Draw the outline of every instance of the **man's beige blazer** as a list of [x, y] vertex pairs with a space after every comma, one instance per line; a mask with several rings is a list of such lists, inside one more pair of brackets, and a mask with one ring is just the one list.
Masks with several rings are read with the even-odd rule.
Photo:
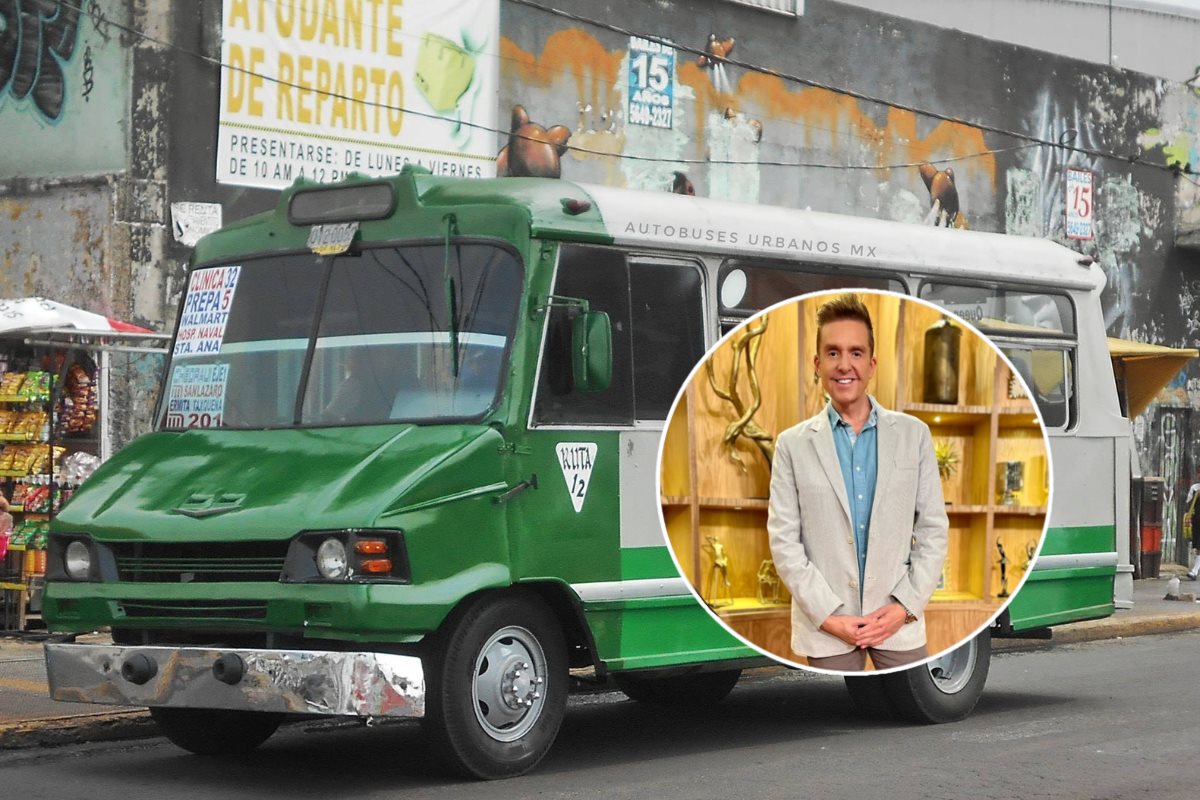
[[853, 647], [818, 628], [833, 613], [857, 616], [877, 610], [895, 599], [919, 618], [879, 645], [879, 649], [905, 651], [926, 644], [924, 609], [939, 581], [947, 551], [948, 521], [929, 428], [918, 418], [877, 407], [877, 479], [869, 529], [864, 584], [860, 593], [858, 565], [846, 488], [826, 410], [778, 435], [771, 478], [768, 526], [770, 548], [778, 573], [792, 595], [792, 648], [799, 656], [826, 657], [851, 652]]

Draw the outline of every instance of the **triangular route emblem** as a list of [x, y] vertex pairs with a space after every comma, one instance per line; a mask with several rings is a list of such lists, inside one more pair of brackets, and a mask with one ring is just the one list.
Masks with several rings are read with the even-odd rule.
[[556, 444], [556, 451], [568, 492], [576, 514], [581, 511], [590, 483], [590, 478], [595, 460], [597, 449], [596, 443], [563, 442]]

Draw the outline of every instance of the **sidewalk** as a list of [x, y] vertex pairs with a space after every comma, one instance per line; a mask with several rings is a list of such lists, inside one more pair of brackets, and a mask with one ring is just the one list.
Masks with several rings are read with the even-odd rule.
[[[19, 638], [0, 638], [0, 750], [113, 739], [131, 739], [155, 736], [157, 732], [145, 709], [55, 702], [48, 697], [41, 641]], [[1054, 627], [1052, 640], [994, 640], [993, 649], [1005, 650], [1200, 629], [1200, 603], [1164, 600], [1168, 579], [1173, 574], [1183, 575], [1184, 568], [1165, 564], [1162, 578], [1134, 581], [1135, 608], [1119, 611], [1110, 618]], [[1181, 581], [1181, 592], [1200, 593], [1200, 582]], [[97, 634], [80, 639], [102, 643], [110, 641], [106, 635]]]

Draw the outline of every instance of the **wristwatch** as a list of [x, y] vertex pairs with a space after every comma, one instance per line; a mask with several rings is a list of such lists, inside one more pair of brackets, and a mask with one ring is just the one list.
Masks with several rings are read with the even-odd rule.
[[903, 624], [908, 624], [913, 623], [918, 621], [918, 617], [910, 611], [906, 610], [906, 616]]

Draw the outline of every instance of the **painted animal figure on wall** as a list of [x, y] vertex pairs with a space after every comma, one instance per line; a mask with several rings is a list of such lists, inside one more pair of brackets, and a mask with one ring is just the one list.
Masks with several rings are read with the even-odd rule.
[[509, 142], [497, 155], [497, 177], [536, 177], [561, 178], [561, 157], [566, 154], [570, 130], [565, 126], [557, 125], [548, 129], [537, 123], [531, 121], [525, 107], [515, 104], [512, 112]]
[[671, 192], [678, 194], [693, 196], [696, 194], [694, 186], [692, 182], [684, 172], [674, 171], [674, 179]]
[[930, 217], [934, 224], [949, 227], [953, 225], [959, 215], [959, 201], [952, 168], [940, 170], [934, 165], [927, 162], [920, 165], [918, 170], [930, 195], [931, 203]]
[[710, 33], [705, 48], [705, 53], [697, 57], [696, 64], [702, 68], [713, 67], [725, 60], [733, 50], [735, 42], [733, 36], [721, 39], [714, 33]]

